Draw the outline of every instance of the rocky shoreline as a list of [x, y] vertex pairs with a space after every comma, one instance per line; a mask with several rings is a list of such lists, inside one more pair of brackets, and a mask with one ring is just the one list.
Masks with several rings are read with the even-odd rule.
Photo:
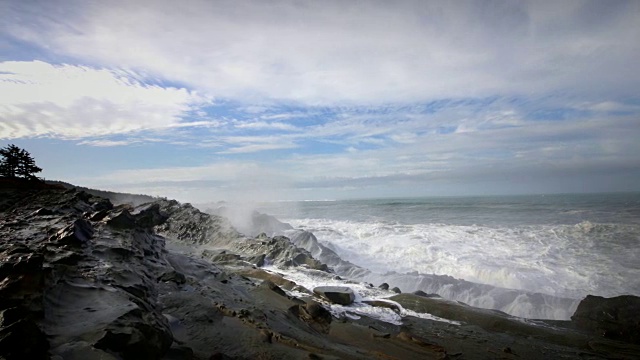
[[[398, 294], [383, 285], [364, 301], [358, 291], [369, 284], [353, 284], [331, 272], [340, 260], [321, 262], [319, 254], [324, 250], [309, 244], [312, 234], [301, 234], [291, 239], [281, 236], [243, 236], [223, 217], [204, 213], [190, 205], [162, 199], [135, 207], [125, 204], [114, 206], [110, 200], [74, 189], [31, 189], [7, 187], [0, 189], [0, 358], [11, 359], [445, 359], [538, 359], [542, 358], [619, 359], [640, 358], [640, 297], [624, 296], [608, 299], [591, 296], [582, 301], [571, 321], [524, 320], [493, 310], [480, 309], [424, 294]], [[279, 273], [278, 269], [297, 268], [327, 279], [326, 287], [309, 289]], [[356, 305], [394, 314], [400, 321], [388, 322], [356, 311]]]

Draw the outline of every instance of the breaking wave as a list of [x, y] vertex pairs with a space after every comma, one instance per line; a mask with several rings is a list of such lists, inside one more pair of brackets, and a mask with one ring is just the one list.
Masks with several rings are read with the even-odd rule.
[[573, 225], [532, 225], [508, 227], [495, 227], [471, 225], [417, 224], [410, 225], [391, 222], [344, 221], [324, 219], [294, 219], [288, 221], [294, 228], [303, 230], [290, 230], [288, 234], [296, 244], [309, 250], [315, 257], [333, 267], [339, 274], [376, 284], [386, 282], [405, 292], [420, 290], [474, 306], [495, 309], [520, 317], [565, 320], [572, 315], [580, 300], [588, 294], [607, 296], [626, 294], [640, 295], [640, 254], [638, 226], [633, 224], [596, 224], [586, 221]]

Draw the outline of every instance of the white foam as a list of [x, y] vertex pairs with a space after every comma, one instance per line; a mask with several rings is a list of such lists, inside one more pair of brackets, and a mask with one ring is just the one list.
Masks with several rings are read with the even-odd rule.
[[[271, 266], [262, 268], [263, 270], [276, 273], [310, 290], [320, 286], [345, 286], [350, 288], [354, 291], [355, 297], [354, 303], [350, 305], [326, 304], [334, 317], [345, 317], [353, 319], [357, 319], [361, 316], [365, 316], [396, 325], [402, 325], [402, 318], [408, 316], [412, 316], [435, 321], [447, 322], [451, 324], [460, 325], [457, 322], [441, 318], [430, 314], [420, 313], [404, 309], [400, 304], [384, 298], [395, 295], [395, 293], [377, 288], [373, 288], [364, 283], [355, 283], [336, 278], [330, 274], [320, 271], [301, 268], [281, 269]], [[399, 313], [387, 307], [382, 307], [372, 306], [362, 302], [364, 300], [377, 300], [391, 303], [400, 309]], [[295, 291], [288, 291], [290, 295], [302, 297], [309, 295]]]
[[[516, 289], [578, 299], [590, 294], [605, 296], [615, 296], [624, 293], [640, 294], [640, 269], [623, 265], [636, 262], [640, 255], [640, 247], [599, 250], [600, 242], [608, 233], [597, 234], [596, 225], [586, 222], [575, 225], [544, 225], [509, 227], [466, 226], [435, 224], [404, 225], [395, 223], [374, 222], [337, 221], [322, 219], [294, 219], [286, 221], [295, 227], [313, 232], [322, 244], [336, 251], [342, 258], [381, 274], [391, 271], [401, 273], [416, 271], [423, 274], [447, 275], [477, 283], [512, 289]], [[405, 292], [413, 289], [400, 287]]]

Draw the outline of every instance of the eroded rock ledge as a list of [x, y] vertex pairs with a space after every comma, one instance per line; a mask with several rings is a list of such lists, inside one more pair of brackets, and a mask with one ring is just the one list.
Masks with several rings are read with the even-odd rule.
[[240, 234], [222, 217], [202, 213], [190, 205], [162, 199], [137, 207], [125, 205], [115, 206], [105, 199], [75, 190], [37, 189], [2, 189], [0, 204], [0, 359], [262, 359], [306, 358], [321, 359], [418, 358], [472, 359], [477, 358], [631, 358], [640, 356], [638, 345], [638, 297], [609, 299], [589, 297], [579, 306], [572, 322], [532, 322], [439, 299], [406, 294], [395, 295], [396, 304], [367, 299], [368, 304], [399, 313], [409, 310], [424, 312], [459, 321], [460, 325], [406, 316], [400, 326], [365, 317], [331, 317], [327, 300], [276, 274], [259, 269], [261, 265], [300, 266], [325, 272], [332, 270], [285, 237], [247, 237]]

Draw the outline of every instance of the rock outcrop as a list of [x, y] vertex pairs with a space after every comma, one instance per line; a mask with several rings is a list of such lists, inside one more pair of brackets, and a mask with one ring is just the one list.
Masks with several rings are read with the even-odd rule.
[[636, 342], [640, 344], [640, 297], [630, 295], [607, 298], [589, 295], [581, 301], [575, 313], [571, 318], [577, 327], [597, 334], [606, 338], [630, 342]]
[[[136, 207], [124, 204], [116, 206], [102, 198], [77, 190], [22, 189], [0, 193], [0, 359], [254, 359], [325, 358], [329, 359], [412, 358], [498, 358], [632, 358], [640, 356], [640, 347], [634, 344], [637, 334], [637, 297], [606, 299], [590, 297], [583, 301], [572, 322], [541, 322], [514, 318], [498, 311], [478, 309], [455, 302], [406, 294], [395, 295], [392, 302], [382, 299], [364, 299], [352, 289], [362, 285], [317, 287], [311, 292], [269, 268], [259, 269], [259, 265], [276, 264], [283, 267], [300, 267], [296, 273], [312, 274], [318, 282], [349, 284], [313, 254], [332, 255], [310, 235], [298, 237], [297, 244], [306, 242], [307, 250], [285, 237], [245, 237], [220, 216], [204, 214], [190, 205], [162, 199]], [[370, 305], [403, 321], [390, 323], [356, 312]], [[459, 323], [437, 321], [416, 317], [427, 312]], [[363, 291], [369, 295], [385, 291], [371, 285]], [[335, 314], [341, 321], [332, 321], [337, 308], [345, 316]], [[408, 310], [416, 311], [416, 316], [407, 316]]]
[[[171, 346], [173, 336], [157, 302], [156, 278], [160, 275], [159, 269], [167, 265], [163, 259], [164, 239], [135, 224], [138, 219], [123, 208], [115, 209], [101, 198], [72, 190], [68, 191], [43, 191], [29, 193], [8, 212], [4, 212], [0, 226], [0, 237], [11, 240], [0, 242], [1, 267], [0, 272], [0, 309], [4, 314], [2, 322], [3, 342], [12, 344], [14, 348], [1, 354], [7, 358], [38, 358], [48, 351], [63, 357], [104, 356], [108, 358], [113, 354], [127, 358], [139, 357], [160, 358]], [[15, 349], [16, 337], [28, 339], [35, 344]], [[101, 221], [88, 220], [105, 211], [111, 212]]]
[[348, 287], [336, 286], [321, 286], [313, 288], [313, 292], [325, 298], [333, 303], [343, 305], [348, 305], [353, 303], [355, 299], [355, 295], [352, 289]]

